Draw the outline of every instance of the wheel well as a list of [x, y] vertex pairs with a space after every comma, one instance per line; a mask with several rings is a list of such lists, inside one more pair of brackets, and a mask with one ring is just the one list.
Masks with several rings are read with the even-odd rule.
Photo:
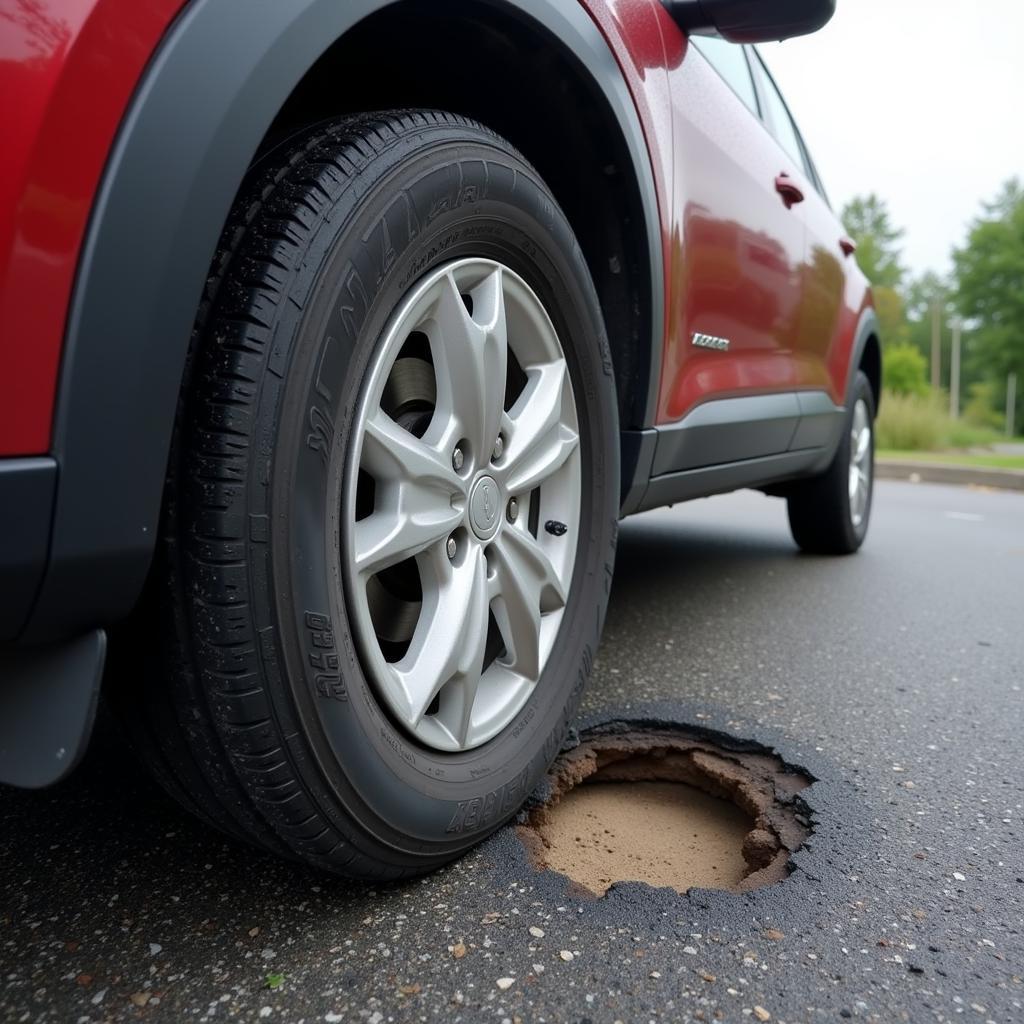
[[535, 23], [486, 2], [460, 4], [454, 11], [431, 0], [408, 0], [389, 6], [361, 22], [335, 43], [301, 80], [283, 106], [266, 137], [261, 152], [304, 125], [343, 113], [406, 107], [437, 108], [474, 118], [509, 140], [536, 167], [568, 217], [594, 281], [608, 333], [617, 385], [621, 428], [643, 427], [652, 365], [651, 270], [640, 193], [627, 148], [614, 114], [586, 71], [557, 38]]
[[876, 335], [872, 334], [867, 339], [860, 361], [859, 368], [865, 373], [871, 385], [876, 414], [880, 405], [882, 377], [882, 365], [880, 344]]

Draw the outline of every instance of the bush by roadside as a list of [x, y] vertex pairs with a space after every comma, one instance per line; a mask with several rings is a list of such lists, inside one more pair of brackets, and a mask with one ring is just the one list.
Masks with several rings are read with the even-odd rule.
[[989, 445], [1006, 439], [990, 427], [976, 425], [964, 420], [954, 420], [948, 414], [943, 396], [931, 393], [921, 394], [896, 393], [887, 389], [883, 394], [876, 426], [877, 448], [904, 451], [935, 451], [948, 448], [965, 448]]
[[889, 391], [902, 395], [927, 396], [930, 391], [926, 376], [927, 372], [927, 363], [925, 358], [915, 346], [907, 343], [888, 345], [883, 352], [883, 377]]

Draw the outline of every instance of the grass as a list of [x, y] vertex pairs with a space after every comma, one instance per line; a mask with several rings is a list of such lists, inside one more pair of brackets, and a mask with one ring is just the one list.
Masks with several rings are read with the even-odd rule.
[[878, 449], [905, 452], [942, 452], [946, 450], [984, 447], [1006, 439], [1001, 433], [987, 426], [980, 426], [964, 419], [951, 420], [944, 396], [934, 394], [922, 395], [897, 394], [887, 391], [883, 396], [876, 425]]
[[983, 453], [979, 454], [957, 451], [931, 451], [884, 449], [879, 449], [877, 455], [880, 460], [890, 459], [973, 466], [987, 468], [1019, 469], [1024, 471], [1024, 455], [1005, 455], [994, 453]]
[[990, 427], [980, 426], [964, 419], [950, 419], [944, 397], [940, 395], [908, 395], [885, 392], [876, 424], [876, 439], [879, 458], [930, 462], [987, 468], [1024, 470], [1024, 455], [1003, 454], [982, 449], [1008, 439]]
[[948, 418], [944, 412], [938, 399], [932, 396], [905, 395], [888, 392], [883, 395], [876, 424], [877, 443], [880, 448], [886, 449], [922, 451], [933, 450], [942, 446], [948, 425]]

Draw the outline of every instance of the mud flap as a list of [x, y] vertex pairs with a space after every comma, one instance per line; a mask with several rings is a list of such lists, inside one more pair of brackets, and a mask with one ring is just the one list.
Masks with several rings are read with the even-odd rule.
[[75, 766], [84, 752], [93, 726], [106, 653], [106, 634], [100, 629], [74, 639], [43, 647], [8, 648], [0, 651], [0, 783], [27, 788], [39, 788], [58, 782]]

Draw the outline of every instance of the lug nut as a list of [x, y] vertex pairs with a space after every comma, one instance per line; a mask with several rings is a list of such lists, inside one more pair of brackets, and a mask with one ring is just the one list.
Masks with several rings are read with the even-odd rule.
[[514, 523], [516, 521], [518, 514], [518, 500], [514, 497], [509, 500], [507, 507], [507, 517], [510, 523]]
[[456, 447], [453, 452], [452, 457], [452, 463], [453, 467], [457, 472], [461, 470], [464, 464], [464, 455], [460, 447]]
[[495, 442], [492, 458], [495, 462], [500, 459], [503, 453], [504, 447], [504, 441], [503, 436], [499, 434]]
[[447, 555], [451, 561], [455, 558], [457, 551], [457, 543], [454, 537], [450, 536], [447, 541], [446, 547]]

